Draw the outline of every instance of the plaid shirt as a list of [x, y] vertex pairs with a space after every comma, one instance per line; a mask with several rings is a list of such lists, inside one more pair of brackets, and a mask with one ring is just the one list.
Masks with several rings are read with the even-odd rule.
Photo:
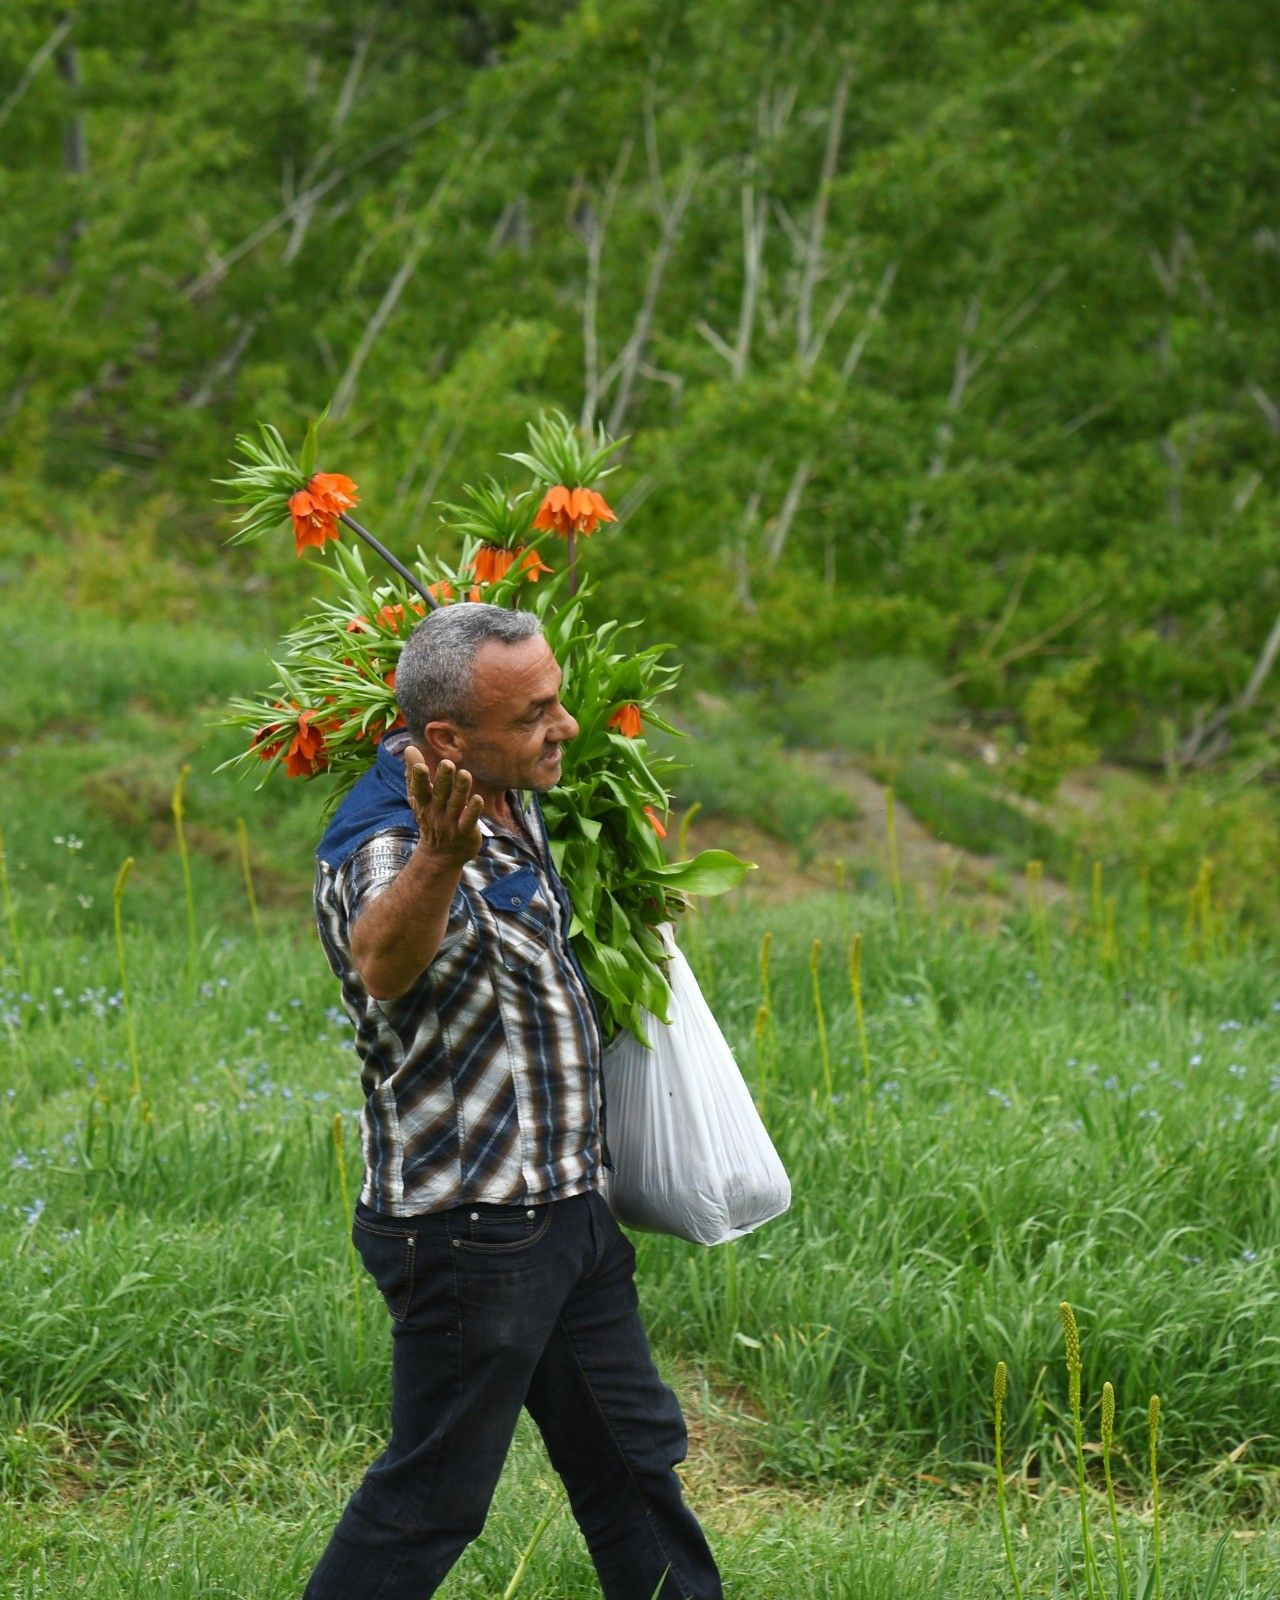
[[600, 1187], [604, 1157], [600, 1030], [589, 991], [568, 943], [570, 904], [552, 865], [541, 812], [508, 796], [534, 842], [481, 819], [482, 852], [464, 867], [440, 950], [416, 983], [399, 998], [377, 1001], [364, 990], [350, 957], [350, 929], [363, 908], [399, 874], [417, 842], [414, 830], [397, 826], [369, 837], [338, 870], [319, 860], [314, 899], [321, 940], [355, 1027], [355, 1045], [362, 1062], [362, 1142], [366, 1174], [361, 1199], [376, 1211], [401, 1217], [469, 1203], [543, 1203]]

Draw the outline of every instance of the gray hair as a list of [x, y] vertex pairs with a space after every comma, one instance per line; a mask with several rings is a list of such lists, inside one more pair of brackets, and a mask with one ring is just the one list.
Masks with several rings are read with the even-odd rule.
[[475, 659], [480, 647], [489, 642], [514, 645], [541, 632], [537, 616], [477, 601], [447, 604], [428, 614], [415, 628], [403, 648], [397, 665], [395, 688], [397, 702], [411, 735], [418, 740], [429, 723], [440, 720], [470, 727]]

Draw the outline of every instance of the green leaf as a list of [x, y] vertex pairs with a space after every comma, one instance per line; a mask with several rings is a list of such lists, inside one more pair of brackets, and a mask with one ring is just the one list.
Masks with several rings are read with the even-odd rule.
[[327, 405], [323, 412], [309, 423], [301, 450], [299, 462], [304, 483], [309, 481], [314, 472], [318, 449], [318, 430], [328, 416], [328, 409]]
[[725, 850], [711, 849], [702, 852], [692, 860], [649, 869], [647, 876], [661, 880], [665, 886], [696, 895], [715, 895], [722, 894], [737, 886], [751, 870], [755, 870], [755, 864], [744, 861]]

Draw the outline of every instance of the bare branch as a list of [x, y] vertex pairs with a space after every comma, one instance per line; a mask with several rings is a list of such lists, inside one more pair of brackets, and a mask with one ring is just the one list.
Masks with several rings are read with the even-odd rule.
[[821, 274], [824, 239], [832, 188], [836, 172], [852, 75], [851, 69], [846, 66], [838, 82], [828, 120], [827, 135], [817, 191], [810, 219], [808, 234], [804, 247], [802, 272], [796, 311], [796, 351], [801, 360], [807, 359], [813, 337], [813, 303], [815, 290]]
[[254, 316], [245, 319], [231, 342], [221, 355], [209, 367], [187, 402], [188, 409], [200, 409], [208, 405], [220, 383], [234, 371], [248, 346], [258, 329], [261, 318]]
[[1251, 381], [1248, 386], [1249, 393], [1261, 411], [1269, 431], [1275, 436], [1280, 437], [1280, 406], [1271, 400], [1256, 382]]
[[[452, 167], [440, 180], [424, 208], [423, 214], [415, 228], [400, 264], [385, 290], [379, 304], [369, 319], [336, 387], [330, 405], [330, 414], [335, 421], [340, 420], [349, 408], [363, 366], [433, 238], [433, 222], [460, 174]], [[478, 162], [479, 154], [474, 152], [470, 168]], [[486, 154], [492, 140], [487, 140], [482, 148]]]
[[[996, 659], [992, 665], [998, 670], [1036, 653], [1045, 645], [1102, 603], [1105, 595], [1097, 593], [1070, 609], [1038, 634], [1014, 647]], [[963, 672], [946, 679], [945, 688], [949, 690], [960, 687], [972, 677], [972, 672]]]
[[333, 190], [343, 179], [367, 166], [382, 156], [409, 142], [420, 133], [452, 113], [446, 108], [428, 114], [400, 132], [374, 145], [353, 161], [332, 171], [281, 209], [228, 251], [219, 254], [211, 266], [184, 286], [181, 296], [188, 301], [198, 300], [221, 282], [229, 268], [294, 219], [298, 214]]
[[797, 464], [772, 527], [766, 550], [766, 565], [770, 570], [777, 565], [783, 553], [790, 530], [802, 502], [804, 493], [812, 474], [814, 464], [811, 458], [806, 458]]
[[884, 308], [899, 269], [899, 262], [895, 260], [886, 266], [858, 333], [852, 342], [840, 368], [841, 384], [847, 383], [856, 373], [871, 334], [883, 318]]
[[696, 168], [691, 161], [685, 165], [673, 198], [663, 211], [661, 235], [651, 261], [641, 305], [637, 314], [632, 333], [624, 349], [618, 384], [607, 422], [608, 432], [615, 436], [621, 431], [630, 403], [635, 380], [650, 337], [660, 289], [688, 207], [695, 190], [698, 176]]
[[0, 126], [1, 128], [29, 90], [41, 71], [58, 50], [74, 25], [74, 16], [63, 16], [41, 45], [22, 72], [10, 93], [0, 105]]
[[436, 493], [441, 479], [465, 432], [466, 420], [459, 418], [434, 461], [416, 497], [410, 516], [410, 523], [416, 524]]
[[1280, 614], [1274, 622], [1245, 687], [1235, 699], [1211, 712], [1203, 708], [1194, 718], [1192, 728], [1179, 744], [1174, 759], [1176, 764], [1182, 766], [1204, 766], [1227, 752], [1232, 742], [1228, 725], [1234, 717], [1252, 710], [1280, 654]]
[[579, 425], [584, 429], [593, 428], [604, 388], [599, 369], [598, 314], [599, 287], [603, 249], [608, 226], [613, 213], [633, 147], [628, 139], [621, 147], [603, 195], [599, 213], [588, 208], [582, 215], [578, 230], [586, 246], [587, 268], [583, 302], [584, 391]]
[[695, 328], [729, 364], [732, 381], [739, 382], [745, 374], [748, 365], [762, 277], [763, 251], [768, 219], [768, 206], [757, 199], [754, 181], [749, 180], [741, 186], [741, 205], [743, 248], [743, 282], [735, 341], [732, 347], [701, 318], [694, 323]]

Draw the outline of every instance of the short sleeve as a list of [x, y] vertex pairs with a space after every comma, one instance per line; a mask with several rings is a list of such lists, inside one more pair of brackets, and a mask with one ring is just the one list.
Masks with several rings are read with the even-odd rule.
[[417, 837], [406, 830], [396, 829], [377, 834], [360, 846], [337, 875], [336, 892], [337, 900], [348, 931], [363, 909], [397, 877], [412, 855]]

